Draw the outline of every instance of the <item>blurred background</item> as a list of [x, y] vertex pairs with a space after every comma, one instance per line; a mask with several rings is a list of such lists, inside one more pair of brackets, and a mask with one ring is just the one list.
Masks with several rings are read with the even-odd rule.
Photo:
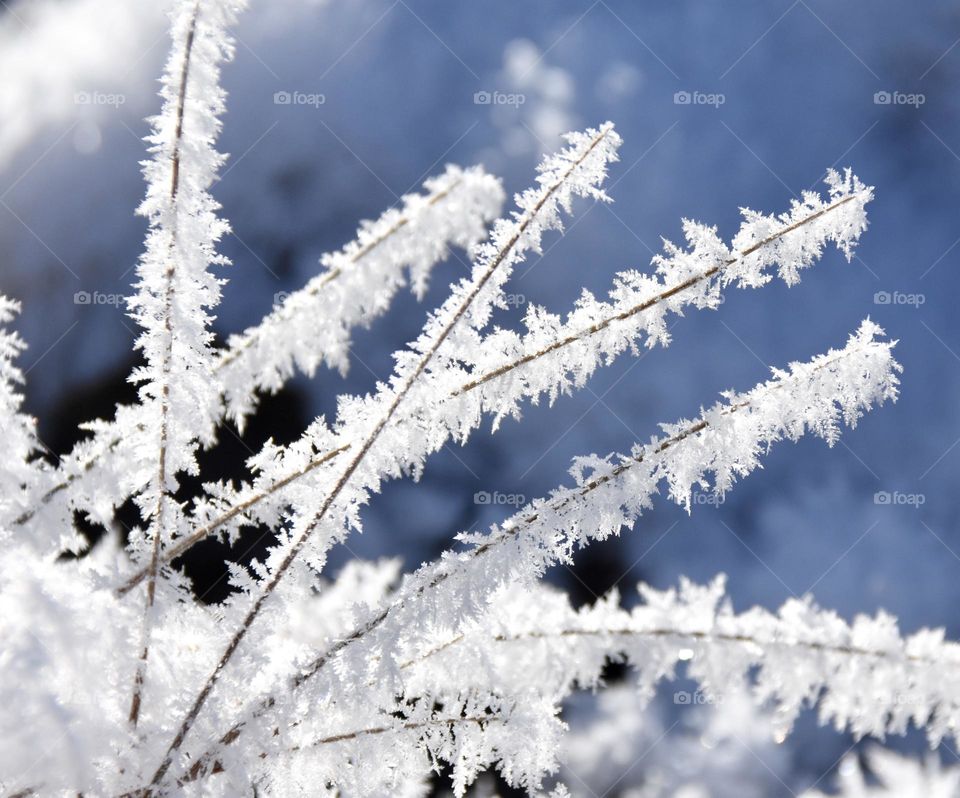
[[[678, 242], [684, 216], [717, 226], [726, 240], [739, 228], [739, 207], [779, 213], [805, 189], [819, 189], [826, 168], [848, 166], [877, 192], [868, 209], [871, 224], [851, 264], [832, 250], [790, 290], [778, 282], [758, 291], [729, 290], [722, 308], [676, 321], [672, 346], [616, 361], [578, 394], [539, 408], [433, 457], [421, 482], [390, 483], [341, 557], [401, 556], [412, 567], [443, 549], [457, 530], [484, 528], [512, 510], [474, 502], [477, 491], [538, 497], [564, 481], [573, 455], [617, 451], [658, 432], [657, 423], [693, 415], [726, 388], [748, 389], [778, 366], [839, 346], [867, 315], [900, 341], [895, 354], [905, 367], [901, 401], [870, 415], [831, 450], [817, 439], [779, 446], [720, 504], [695, 504], [690, 515], [665, 499], [620, 538], [582, 552], [577, 569], [550, 575], [583, 603], [616, 585], [633, 601], [638, 580], [667, 588], [683, 573], [700, 582], [725, 571], [737, 610], [809, 593], [847, 618], [882, 608], [899, 617], [903, 631], [937, 625], [960, 637], [960, 496], [953, 479], [960, 460], [960, 316], [957, 312], [960, 178], [960, 13], [952, 2], [765, 0], [643, 2], [624, 0], [463, 3], [421, 0], [253, 0], [237, 31], [237, 55], [223, 75], [230, 98], [219, 149], [231, 155], [213, 191], [235, 231], [222, 245], [233, 264], [216, 325], [223, 337], [259, 321], [276, 299], [317, 274], [319, 256], [350, 241], [361, 218], [374, 218], [449, 162], [485, 165], [512, 193], [530, 186], [540, 155], [557, 147], [563, 132], [613, 119], [625, 142], [610, 180], [613, 206], [580, 204], [564, 236], [550, 236], [545, 254], [518, 269], [512, 291], [555, 312], [569, 309], [583, 287], [603, 295], [617, 270], [647, 267], [663, 236]], [[4, 3], [0, 12], [0, 289], [25, 305], [17, 327], [29, 344], [27, 402], [48, 447], [61, 453], [77, 439], [76, 424], [134, 395], [126, 383], [136, 331], [123, 310], [146, 225], [133, 213], [144, 192], [139, 164], [167, 45], [165, 3], [118, 0], [25, 0]], [[425, 303], [404, 294], [371, 329], [357, 331], [349, 376], [323, 371], [312, 381], [298, 379], [272, 400], [241, 442], [231, 436], [209, 456], [213, 470], [239, 477], [243, 459], [268, 436], [289, 441], [318, 413], [333, 413], [337, 393], [368, 391], [391, 371], [391, 351], [415, 337], [427, 313], [466, 270], [463, 252], [435, 270]], [[825, 783], [853, 739], [817, 727], [812, 716], [781, 746], [756, 721], [725, 749], [730, 779], [706, 778], [711, 795], [784, 795]], [[588, 794], [655, 794], [661, 783], [680, 789], [687, 777], [664, 764], [705, 752], [710, 708], [673, 706], [671, 686], [636, 729], [619, 732], [607, 773], [577, 778]], [[189, 566], [199, 585], [212, 584], [225, 552], [213, 545]], [[602, 705], [571, 713], [602, 726]], [[284, 104], [277, 93], [312, 95], [316, 101]], [[497, 322], [517, 324], [523, 304]], [[911, 735], [900, 745], [920, 751], [923, 741]]]

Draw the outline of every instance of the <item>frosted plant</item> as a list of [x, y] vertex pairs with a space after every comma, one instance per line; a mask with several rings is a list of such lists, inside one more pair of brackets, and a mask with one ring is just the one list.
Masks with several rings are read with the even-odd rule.
[[[838, 791], [833, 794], [841, 798], [893, 798], [899, 796], [927, 796], [931, 798], [956, 798], [960, 793], [960, 770], [956, 767], [942, 767], [933, 757], [922, 763], [878, 747], [873, 747], [867, 750], [865, 757], [871, 779], [858, 759], [853, 753], [846, 756], [840, 766], [837, 781]], [[824, 792], [810, 791], [801, 794], [801, 798], [827, 798]]]
[[[789, 602], [777, 615], [757, 608], [737, 615], [724, 598], [724, 580], [662, 593], [640, 585], [641, 604], [627, 612], [615, 593], [579, 611], [541, 580], [548, 568], [634, 524], [660, 494], [689, 509], [694, 488], [722, 495], [756, 468], [771, 445], [811, 434], [832, 444], [868, 411], [897, 396], [899, 368], [882, 330], [866, 319], [836, 349], [778, 370], [753, 389], [726, 392], [696, 417], [663, 424], [659, 436], [627, 443], [621, 453], [576, 458], [568, 482], [485, 532], [452, 535], [449, 552], [405, 575], [396, 562], [355, 562], [331, 575], [327, 554], [362, 526], [361, 511], [387, 480], [421, 476], [436, 450], [543, 399], [552, 403], [623, 354], [670, 343], [667, 320], [692, 310], [720, 309], [724, 290], [761, 287], [777, 277], [793, 285], [830, 244], [849, 257], [863, 232], [872, 191], [849, 172], [828, 172], [826, 194], [808, 192], [777, 216], [745, 211], [740, 230], [728, 244], [710, 227], [686, 220], [684, 246], [666, 242], [651, 271], [621, 271], [603, 300], [585, 293], [565, 316], [531, 305], [518, 331], [491, 327], [515, 267], [559, 231], [580, 200], [610, 202], [602, 187], [622, 143], [611, 122], [566, 136], [567, 147], [543, 160], [533, 186], [517, 196], [507, 216], [500, 182], [480, 169], [450, 166], [321, 261], [321, 272], [255, 326], [217, 345], [210, 324], [225, 276], [218, 243], [228, 230], [209, 191], [225, 158], [214, 149], [226, 100], [218, 76], [233, 47], [228, 30], [245, 3], [238, 0], [185, 0], [172, 13], [172, 41], [145, 169], [149, 231], [129, 312], [140, 325], [139, 401], [85, 426], [89, 436], [55, 463], [46, 458], [20, 405], [19, 338], [0, 332], [0, 423], [7, 445], [0, 499], [0, 786], [10, 795], [424, 795], [434, 773], [447, 767], [457, 796], [489, 770], [531, 794], [569, 795], [568, 785], [554, 784], [564, 735], [563, 705], [577, 689], [601, 688], [604, 664], [624, 661], [636, 672], [639, 705], [682, 667], [709, 694], [734, 686], [775, 711], [770, 733], [783, 737], [803, 707], [816, 706], [823, 722], [875, 737], [923, 726], [932, 743], [958, 736], [960, 647], [929, 630], [903, 638], [888, 615], [846, 621], [806, 600]], [[393, 374], [366, 395], [340, 395], [334, 418], [317, 418], [290, 445], [267, 444], [248, 460], [249, 478], [239, 483], [207, 483], [185, 498], [182, 475], [200, 476], [197, 456], [228, 418], [240, 424], [256, 410], [259, 394], [279, 390], [294, 373], [346, 367], [352, 330], [382, 314], [403, 285], [422, 297], [431, 270], [454, 247], [467, 251], [472, 265], [410, 344], [395, 351]], [[264, 526], [273, 534], [264, 560], [231, 565], [232, 594], [219, 606], [201, 604], [173, 560], [210, 535], [232, 542], [248, 526]], [[131, 498], [142, 519], [122, 546], [108, 539], [88, 549], [76, 518], [108, 526]], [[9, 325], [17, 305], [2, 300], [0, 324]]]
[[[757, 706], [749, 696], [730, 689], [725, 691], [721, 704], [683, 684], [676, 684], [651, 706], [627, 679], [591, 694], [582, 690], [567, 700], [565, 714], [572, 729], [566, 734], [561, 778], [578, 795], [617, 795], [626, 798], [664, 798], [706, 796], [713, 798], [767, 798], [783, 790], [783, 780], [789, 785], [790, 750], [771, 739], [765, 710]], [[683, 705], [678, 723], [677, 705]]]
[[[35, 421], [21, 412], [22, 396], [16, 391], [24, 379], [22, 372], [16, 365], [16, 357], [24, 350], [24, 343], [16, 333], [0, 328], [0, 429], [9, 457], [0, 467], [0, 530], [8, 529], [25, 510], [29, 499], [23, 489], [36, 479], [36, 468], [30, 461], [39, 447], [35, 434]], [[5, 297], [0, 297], [0, 325], [8, 325], [19, 310], [19, 304]]]

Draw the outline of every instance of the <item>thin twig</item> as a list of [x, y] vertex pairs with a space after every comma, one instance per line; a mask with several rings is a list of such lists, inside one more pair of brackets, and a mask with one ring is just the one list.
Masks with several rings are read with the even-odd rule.
[[[462, 724], [475, 724], [480, 725], [501, 720], [495, 716], [470, 716], [466, 717], [432, 719], [420, 722], [406, 722], [400, 726], [399, 730], [411, 730], [425, 728], [433, 726], [444, 725], [450, 726]], [[397, 731], [399, 727], [393, 726], [381, 726], [368, 728], [318, 739], [310, 744], [311, 747], [346, 741], [358, 738], [362, 736], [375, 735]]]
[[[215, 365], [215, 370], [219, 371], [233, 363], [247, 349], [252, 345], [261, 326], [258, 325], [242, 335], [239, 342], [229, 347], [223, 354]], [[410, 223], [410, 216], [404, 215], [390, 228], [364, 246], [349, 259], [349, 264], [353, 266]], [[315, 285], [309, 285], [297, 293], [312, 297], [319, 295], [320, 291], [342, 274], [343, 268], [339, 266], [325, 273]], [[445, 198], [461, 184], [461, 179], [457, 178], [446, 188], [431, 195], [425, 204], [429, 206], [434, 206]], [[277, 314], [281, 314], [285, 311], [281, 307]]]
[[[233, 506], [226, 512], [166, 549], [162, 552], [161, 562], [166, 563], [180, 556], [220, 527], [256, 504], [349, 449], [349, 444], [328, 452], [311, 461], [305, 466], [273, 483], [265, 490]], [[126, 595], [147, 577], [147, 569], [141, 569], [115, 591], [119, 597]]]
[[[146, 577], [147, 583], [142, 636], [142, 648], [135, 675], [128, 720], [133, 728], [137, 726], [142, 700], [142, 693], [149, 654], [150, 620], [154, 603], [164, 525], [165, 508], [168, 497], [166, 488], [169, 411], [169, 375], [173, 345], [172, 313], [175, 290], [177, 218], [174, 214], [168, 251], [168, 264], [164, 274], [165, 285], [164, 304], [164, 326], [165, 340], [160, 370], [164, 378], [161, 389], [159, 438], [157, 472], [157, 501], [153, 521], [153, 535], [151, 555]], [[176, 125], [172, 152], [171, 181], [169, 196], [171, 205], [175, 204], [178, 198], [181, 155], [187, 90], [193, 45], [200, 11], [200, 0], [196, 1], [187, 32], [184, 47], [184, 60], [181, 70], [176, 110]]]
[[[482, 727], [487, 724], [504, 722], [505, 718], [495, 714], [480, 716], [466, 716], [446, 718], [432, 718], [425, 721], [408, 721], [399, 725], [370, 727], [320, 738], [305, 745], [292, 747], [284, 753], [294, 753], [326, 745], [354, 740], [362, 737], [447, 726], [451, 728], [458, 725], [474, 724]], [[177, 781], [180, 786], [195, 781], [204, 776], [222, 772], [223, 766], [218, 760], [206, 767], [201, 767], [204, 763], [203, 759], [197, 760], [184, 777]], [[118, 798], [148, 798], [152, 793], [146, 789], [123, 795]], [[269, 754], [263, 753], [260, 757], [265, 757]]]
[[[712, 631], [686, 631], [681, 629], [663, 628], [640, 629], [630, 628], [610, 628], [606, 629], [565, 629], [547, 632], [534, 631], [511, 634], [497, 634], [488, 639], [498, 643], [507, 643], [568, 637], [643, 637], [688, 639], [709, 642], [713, 641], [757, 646], [763, 648], [776, 647], [795, 648], [833, 654], [868, 657], [883, 660], [891, 660], [891, 652], [886, 650], [870, 649], [850, 644], [833, 644], [810, 640], [801, 640], [772, 637], [764, 639], [746, 634], [735, 634]], [[409, 660], [398, 667], [405, 669], [421, 663], [465, 640], [467, 636], [460, 634], [415, 659]], [[902, 652], [902, 659], [918, 664], [933, 665], [942, 663], [942, 658]]]
[[649, 299], [619, 313], [606, 318], [587, 328], [555, 342], [537, 351], [487, 373], [467, 383], [452, 394], [452, 396], [460, 395], [559, 349], [602, 331], [616, 322], [626, 320], [683, 291], [709, 279], [725, 268], [736, 263], [787, 234], [815, 220], [828, 212], [853, 200], [857, 195], [852, 194], [777, 232], [741, 251], [738, 255], [708, 269], [664, 291]]

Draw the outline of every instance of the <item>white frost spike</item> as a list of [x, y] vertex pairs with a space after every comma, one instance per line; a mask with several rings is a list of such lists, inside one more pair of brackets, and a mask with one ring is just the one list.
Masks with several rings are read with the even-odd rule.
[[551, 499], [536, 502], [503, 525], [503, 534], [511, 534], [514, 527], [524, 535], [530, 510], [541, 514], [533, 524], [555, 539], [562, 528], [582, 541], [616, 531], [611, 522], [624, 510], [623, 523], [629, 523], [645, 507], [661, 482], [666, 481], [671, 498], [689, 508], [690, 492], [695, 486], [711, 487], [707, 474], [712, 474], [712, 489], [719, 495], [759, 465], [759, 457], [773, 443], [783, 439], [795, 440], [809, 431], [832, 443], [838, 438], [841, 421], [852, 427], [866, 409], [897, 397], [899, 364], [891, 356], [894, 343], [875, 340], [883, 331], [867, 319], [842, 350], [832, 350], [805, 363], [793, 363], [788, 370], [774, 369], [774, 378], [744, 394], [726, 392], [725, 400], [702, 412], [697, 419], [662, 425], [664, 435], [634, 446], [629, 456], [587, 457], [577, 459], [571, 471], [579, 487], [558, 491]]
[[408, 272], [412, 289], [419, 299], [424, 293], [431, 268], [448, 256], [450, 245], [469, 250], [486, 235], [485, 225], [501, 211], [504, 193], [498, 180], [477, 167], [464, 170], [450, 165], [443, 174], [425, 181], [425, 193], [404, 196], [402, 207], [388, 210], [377, 221], [362, 224], [355, 240], [336, 253], [327, 254], [320, 260], [326, 271], [290, 296], [258, 325], [230, 339], [228, 349], [217, 364], [218, 377], [223, 381], [228, 417], [240, 422], [255, 408], [255, 390], [277, 391], [297, 368], [311, 377], [322, 362], [345, 373], [349, 364], [350, 333], [353, 327], [366, 326], [386, 309], [397, 290], [405, 284], [404, 267]]
[[793, 200], [790, 211], [775, 217], [767, 216], [748, 209], [742, 209], [746, 223], [733, 242], [734, 250], [743, 251], [766, 238], [780, 226], [791, 225], [812, 212], [822, 211], [831, 204], [845, 200], [842, 213], [824, 214], [816, 224], [820, 236], [791, 236], [780, 238], [775, 246], [763, 248], [745, 260], [743, 281], [751, 284], [767, 265], [778, 263], [781, 278], [791, 285], [799, 281], [799, 271], [821, 256], [824, 241], [833, 240], [849, 261], [853, 256], [854, 247], [868, 225], [863, 205], [873, 198], [873, 187], [865, 186], [848, 168], [842, 173], [829, 169], [825, 181], [829, 188], [829, 199], [826, 203], [814, 192], [804, 191], [800, 201]]
[[[537, 187], [531, 187], [515, 197], [518, 208], [512, 212], [512, 219], [500, 219], [495, 223], [489, 241], [477, 249], [474, 276], [487, 273], [492, 265], [497, 265], [483, 293], [468, 311], [467, 326], [479, 329], [484, 327], [494, 306], [506, 307], [502, 293], [502, 286], [511, 275], [513, 267], [523, 260], [529, 250], [541, 252], [542, 233], [551, 230], [563, 230], [560, 209], [570, 214], [574, 197], [590, 197], [603, 202], [611, 201], [601, 188], [607, 174], [608, 165], [618, 160], [617, 152], [622, 142], [610, 121], [596, 129], [568, 133], [564, 137], [570, 146], [560, 152], [546, 157], [538, 167]], [[468, 280], [460, 285], [469, 285]]]
[[174, 10], [171, 35], [174, 44], [162, 81], [163, 109], [153, 121], [154, 132], [147, 137], [153, 158], [143, 166], [148, 186], [146, 198], [138, 211], [151, 221], [145, 251], [137, 268], [137, 293], [129, 301], [131, 316], [145, 329], [135, 345], [142, 350], [147, 365], [133, 372], [144, 407], [143, 429], [132, 430], [147, 459], [155, 459], [158, 445], [167, 450], [162, 484], [152, 484], [144, 500], [150, 514], [160, 492], [176, 489], [172, 474], [194, 470], [195, 441], [213, 442], [220, 391], [212, 377], [214, 360], [210, 310], [219, 303], [221, 280], [211, 273], [208, 267], [227, 263], [214, 248], [230, 226], [216, 215], [219, 206], [208, 192], [225, 158], [213, 148], [221, 126], [219, 118], [225, 107], [225, 94], [219, 85], [220, 63], [232, 56], [233, 46], [225, 32], [244, 3], [234, 0], [213, 0], [201, 3], [184, 0]]
[[[724, 401], [703, 412], [697, 422], [684, 421], [662, 427], [675, 452], [653, 475], [668, 482], [670, 497], [690, 510], [690, 492], [694, 486], [709, 487], [704, 474], [713, 472], [713, 492], [722, 497], [738, 478], [747, 474], [759, 465], [759, 458], [771, 443], [784, 439], [795, 441], [808, 431], [824, 439], [831, 447], [840, 436], [841, 423], [853, 428], [865, 410], [897, 397], [901, 366], [891, 357], [895, 343], [876, 340], [884, 331], [868, 319], [850, 337], [843, 350], [832, 350], [805, 363], [792, 363], [788, 370], [772, 369], [774, 378], [744, 395], [726, 391]], [[642, 457], [663, 442], [655, 439], [648, 446], [634, 449], [633, 458]], [[704, 424], [703, 431], [691, 436], [686, 434], [689, 428]]]

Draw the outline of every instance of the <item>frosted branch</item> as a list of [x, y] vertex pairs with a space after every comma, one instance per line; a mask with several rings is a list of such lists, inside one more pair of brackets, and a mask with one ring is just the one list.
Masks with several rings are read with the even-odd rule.
[[[615, 158], [620, 140], [609, 123], [599, 129], [569, 135], [570, 146], [559, 154], [548, 157], [540, 167], [539, 189], [529, 189], [516, 199], [520, 208], [511, 222], [500, 220], [494, 226], [490, 243], [478, 249], [473, 275], [455, 287], [449, 299], [428, 321], [408, 357], [399, 360], [393, 390], [384, 390], [374, 406], [370, 429], [350, 461], [317, 506], [316, 501], [308, 502], [301, 516], [308, 519], [304, 525], [295, 525], [289, 543], [276, 548], [267, 564], [269, 574], [244, 619], [183, 720], [150, 784], [155, 787], [164, 778], [179, 748], [217, 682], [269, 598], [342, 492], [349, 486], [348, 499], [355, 507], [366, 500], [371, 485], [349, 484], [405, 399], [447, 342], [455, 349], [457, 327], [478, 328], [487, 323], [493, 306], [502, 301], [502, 287], [513, 267], [530, 248], [538, 249], [543, 231], [561, 228], [560, 209], [570, 210], [574, 196], [606, 197], [598, 187], [605, 177], [607, 164]], [[338, 529], [320, 544], [319, 557], [342, 535], [342, 522], [337, 520]], [[341, 509], [342, 516], [351, 520], [357, 511], [348, 506]], [[393, 446], [391, 457], [398, 457], [399, 448]]]
[[[669, 342], [665, 322], [667, 312], [681, 312], [684, 305], [717, 308], [722, 288], [731, 284], [757, 286], [770, 278], [764, 271], [774, 265], [787, 280], [815, 257], [829, 240], [847, 254], [866, 223], [864, 206], [873, 193], [848, 171], [843, 175], [828, 173], [829, 196], [826, 201], [809, 192], [787, 212], [775, 218], [751, 214], [736, 239], [752, 242], [736, 255], [708, 236], [716, 234], [702, 226], [686, 223], [691, 249], [687, 253], [668, 244], [668, 255], [655, 259], [659, 273], [654, 278], [627, 271], [617, 276], [609, 304], [585, 296], [565, 323], [540, 308], [533, 308], [527, 316], [528, 334], [499, 330], [471, 344], [473, 366], [468, 372], [453, 364], [443, 382], [457, 385], [438, 402], [418, 412], [418, 426], [433, 430], [432, 436], [411, 436], [407, 444], [409, 468], [453, 437], [463, 442], [487, 412], [498, 420], [509, 413], [518, 416], [520, 401], [549, 392], [551, 401], [560, 393], [582, 385], [601, 363], [608, 363], [646, 335], [646, 346]], [[355, 446], [356, 431], [346, 426], [333, 438], [321, 424], [288, 453], [270, 448], [257, 459], [272, 464], [252, 485], [236, 491], [224, 490], [198, 514], [197, 529], [171, 546], [163, 561], [169, 562], [214, 532], [234, 533], [242, 523], [276, 523], [276, 511], [285, 501], [279, 492]], [[122, 594], [140, 582], [145, 574], [141, 570], [123, 584]], [[802, 237], [802, 244], [783, 245], [782, 237]]]
[[496, 217], [502, 207], [503, 193], [499, 181], [477, 167], [465, 170], [449, 165], [443, 174], [424, 183], [425, 193], [404, 196], [402, 208], [389, 210], [376, 221], [362, 225], [355, 240], [341, 250], [324, 256], [321, 261], [326, 271], [295, 292], [257, 326], [231, 339], [216, 368], [224, 386], [228, 417], [241, 422], [252, 410], [257, 390], [275, 392], [292, 376], [295, 368], [312, 377], [320, 363], [347, 372], [351, 329], [368, 325], [388, 307], [397, 290], [405, 284], [405, 269], [415, 294], [422, 298], [431, 268], [448, 256], [451, 245], [468, 251], [486, 236], [486, 224]]
[[[449, 165], [443, 174], [425, 181], [425, 193], [405, 196], [401, 208], [388, 210], [374, 222], [362, 225], [356, 238], [339, 251], [322, 257], [326, 271], [286, 297], [285, 301], [258, 325], [230, 338], [227, 347], [214, 359], [213, 370], [223, 388], [226, 405], [219, 410], [240, 424], [255, 407], [257, 391], [277, 391], [297, 368], [311, 376], [321, 362], [344, 369], [351, 328], [365, 325], [384, 312], [409, 273], [412, 288], [419, 294], [425, 286], [430, 269], [446, 257], [451, 246], [469, 249], [483, 237], [485, 225], [501, 208], [503, 193], [498, 181], [477, 167], [464, 170]], [[25, 525], [40, 513], [45, 526], [66, 524], [73, 509], [83, 509], [95, 522], [109, 524], [115, 508], [141, 488], [129, 479], [130, 453], [121, 431], [143, 428], [142, 415], [138, 407], [118, 406], [114, 422], [95, 421], [88, 425], [93, 437], [79, 443], [46, 478], [31, 508], [21, 514], [16, 523]]]
[[[841, 351], [833, 350], [806, 363], [793, 364], [788, 371], [774, 370], [774, 378], [745, 394], [727, 393], [724, 401], [702, 412], [699, 419], [664, 426], [665, 436], [635, 447], [629, 456], [579, 459], [573, 469], [578, 485], [557, 491], [548, 499], [539, 499], [487, 535], [461, 535], [461, 540], [473, 547], [462, 553], [449, 552], [437, 562], [423, 567], [406, 581], [395, 599], [304, 664], [293, 679], [293, 691], [319, 696], [346, 693], [372, 682], [388, 693], [403, 691], [400, 653], [383, 662], [376, 654], [385, 651], [395, 652], [400, 639], [419, 647], [415, 630], [429, 638], [429, 629], [456, 629], [486, 606], [492, 593], [503, 585], [536, 580], [548, 566], [569, 561], [574, 548], [619, 532], [649, 507], [661, 481], [667, 483], [671, 499], [689, 505], [690, 490], [697, 485], [722, 493], [759, 464], [759, 456], [773, 443], [784, 438], [795, 440], [809, 431], [832, 443], [838, 438], [840, 422], [853, 426], [867, 408], [897, 396], [897, 364], [891, 356], [892, 344], [874, 340], [880, 329], [865, 321]], [[273, 697], [259, 703], [250, 717], [258, 717], [275, 706]], [[241, 732], [242, 721], [220, 740], [233, 740]]]
[[33, 460], [39, 448], [35, 420], [22, 412], [23, 397], [20, 390], [24, 380], [23, 372], [16, 364], [16, 360], [26, 347], [18, 334], [7, 329], [20, 309], [20, 304], [0, 294], [0, 438], [4, 443], [4, 457], [0, 465], [0, 538], [5, 538], [18, 517], [29, 507], [29, 487], [41, 474], [40, 468]]
[[[177, 488], [176, 472], [197, 470], [194, 455], [197, 440], [212, 441], [219, 395], [212, 377], [213, 357], [209, 310], [219, 303], [221, 281], [210, 274], [207, 267], [226, 263], [214, 248], [229, 226], [215, 215], [218, 206], [208, 192], [223, 158], [212, 146], [220, 127], [219, 116], [225, 108], [225, 95], [219, 85], [220, 62], [232, 56], [232, 43], [225, 32], [243, 4], [234, 0], [220, 0], [201, 6], [199, 0], [183, 0], [174, 12], [171, 36], [174, 43], [162, 82], [163, 110], [153, 121], [154, 132], [147, 138], [154, 158], [143, 168], [148, 185], [147, 196], [139, 211], [151, 222], [145, 252], [137, 268], [137, 294], [129, 300], [131, 315], [145, 330], [136, 343], [147, 364], [135, 370], [131, 380], [138, 383], [144, 424], [128, 430], [137, 470], [153, 471], [143, 491], [136, 497], [142, 516], [150, 521], [149, 559], [141, 653], [136, 672], [128, 720], [135, 728], [140, 714], [160, 553], [164, 541], [178, 525], [179, 507], [168, 499]], [[142, 547], [141, 536], [134, 532], [132, 542]]]

